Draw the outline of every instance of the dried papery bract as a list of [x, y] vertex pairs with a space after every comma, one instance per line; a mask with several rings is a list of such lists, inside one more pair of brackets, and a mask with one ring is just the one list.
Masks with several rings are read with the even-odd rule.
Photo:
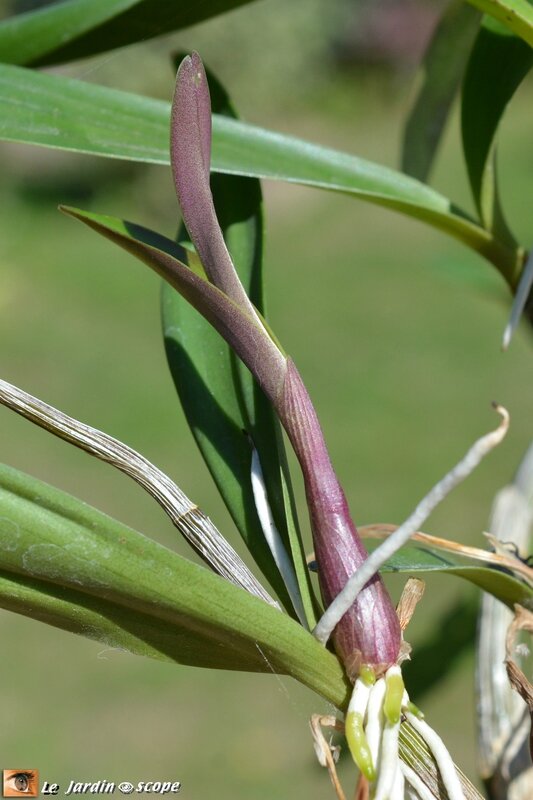
[[[513, 634], [520, 617], [515, 618], [513, 629], [507, 631], [513, 619], [513, 611], [487, 592], [482, 598], [478, 622], [476, 678], [478, 745], [478, 772], [483, 779], [489, 795], [494, 800], [509, 798], [516, 800], [529, 800], [533, 795], [533, 765], [529, 754], [531, 725], [529, 714], [523, 699], [511, 687], [506, 667], [516, 659], [526, 672], [528, 660], [508, 642], [511, 646], [506, 654], [506, 634]], [[491, 549], [496, 551], [492, 556], [507, 563], [503, 566], [509, 570], [520, 568], [520, 575], [531, 583], [533, 579], [533, 570], [519, 559], [529, 553], [533, 518], [533, 446], [530, 446], [512, 482], [499, 491], [494, 500], [489, 524]]]

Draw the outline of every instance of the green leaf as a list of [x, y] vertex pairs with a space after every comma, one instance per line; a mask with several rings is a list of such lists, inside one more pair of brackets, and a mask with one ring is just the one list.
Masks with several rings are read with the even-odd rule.
[[6, 608], [132, 652], [196, 666], [289, 674], [341, 707], [347, 702], [348, 688], [340, 662], [297, 623], [268, 604], [74, 498], [9, 467], [0, 464], [0, 604]]
[[466, 64], [480, 21], [480, 13], [460, 0], [452, 0], [445, 10], [437, 26], [425, 55], [422, 66], [423, 82], [409, 115], [405, 128], [402, 155], [402, 170], [422, 181], [427, 181], [435, 159], [436, 154], [453, 101], [457, 93]]
[[505, 222], [498, 195], [495, 149], [497, 129], [508, 103], [533, 64], [533, 49], [489, 17], [485, 17], [474, 45], [464, 78], [461, 116], [463, 147], [472, 191], [483, 225], [501, 240], [512, 244], [514, 240]]
[[154, 37], [190, 26], [250, 2], [250, 0], [203, 0], [197, 3], [186, 0], [66, 0], [50, 6], [8, 18], [0, 23], [0, 61], [13, 64], [39, 66], [62, 63], [83, 58]]
[[[208, 322], [165, 281], [162, 287], [162, 319], [168, 362], [187, 420], [202, 454], [231, 515], [252, 556], [287, 608], [294, 612], [283, 581], [266, 541], [256, 512], [250, 476], [251, 462], [251, 445], [243, 431], [250, 435], [259, 453], [273, 515], [286, 549], [293, 557], [308, 626], [313, 627], [316, 622], [308, 573], [295, 510], [283, 441], [279, 424], [269, 402], [248, 371]], [[255, 307], [264, 313], [262, 270], [263, 220], [261, 187], [258, 179], [213, 174], [211, 184], [217, 216], [229, 251], [242, 284]], [[227, 93], [212, 75], [208, 75], [212, 109], [217, 113], [235, 116]], [[186, 230], [182, 229], [178, 240], [187, 238]]]
[[[252, 318], [220, 290], [206, 279], [198, 263], [196, 255], [162, 236], [140, 226], [118, 219], [63, 207], [64, 212], [84, 223], [142, 261], [161, 276], [193, 306], [225, 340], [253, 374], [259, 385], [270, 401], [279, 396], [284, 385], [287, 368], [287, 359], [256, 315]], [[260, 432], [259, 439], [270, 432], [278, 437], [276, 461], [272, 468], [267, 459], [266, 464], [281, 483], [281, 511], [290, 506], [292, 498], [288, 489], [286, 462], [279, 461], [285, 455], [280, 452], [281, 432], [277, 426], [267, 431], [257, 425], [256, 430]], [[297, 531], [288, 529], [289, 542], [295, 555], [295, 569], [303, 570], [303, 554]], [[230, 364], [218, 389], [234, 405], [234, 387]], [[209, 426], [220, 419], [219, 409], [215, 408], [216, 418], [212, 417], [213, 399], [204, 391], [199, 391], [196, 400], [202, 399], [209, 404], [202, 413], [203, 419], [210, 419]], [[260, 560], [268, 555], [262, 530], [259, 538], [253, 540], [247, 532], [247, 542], [254, 553], [257, 544]], [[302, 618], [313, 614], [312, 599], [309, 587], [306, 607], [297, 610]], [[197, 374], [190, 369], [192, 362], [185, 366], [189, 387], [197, 385]], [[251, 460], [235, 477], [249, 482]], [[211, 356], [203, 372], [208, 372], [212, 365], [216, 376], [217, 372]], [[285, 599], [284, 584], [278, 579], [279, 589]], [[287, 517], [287, 526], [294, 523], [295, 516]], [[212, 356], [216, 357], [217, 351], [214, 346], [209, 349]], [[246, 404], [244, 397], [237, 397], [238, 402]], [[216, 439], [218, 434], [210, 428], [210, 433]], [[228, 453], [228, 442], [223, 442], [224, 449]], [[301, 577], [303, 587], [308, 576]], [[239, 432], [231, 428], [231, 436]], [[295, 591], [291, 598], [294, 604]], [[302, 562], [299, 568], [297, 558]], [[195, 329], [191, 325], [189, 332]], [[251, 457], [248, 449], [247, 458]]]
[[[181, 664], [216, 667], [210, 653], [215, 645], [195, 632], [187, 629], [186, 625], [178, 627], [152, 614], [144, 614], [108, 600], [86, 594], [81, 591], [0, 570], [0, 607], [62, 629], [100, 642], [106, 647], [119, 649], [133, 654]], [[226, 668], [235, 670], [240, 662], [236, 656], [233, 667], [231, 659], [221, 660], [220, 664]]]
[[253, 368], [257, 380], [268, 396], [275, 397], [283, 385], [286, 369], [286, 357], [256, 318], [250, 317], [221, 291], [207, 280], [198, 266], [195, 258], [190, 258], [186, 250], [163, 236], [136, 224], [112, 217], [86, 212], [75, 208], [60, 207], [62, 211], [83, 223], [139, 259], [166, 280], [186, 298], [210, 323], [220, 333], [246, 365]]
[[466, 0], [480, 10], [491, 16], [510, 30], [510, 31], [533, 47], [533, 7], [528, 0]]
[[[406, 572], [410, 573], [439, 572], [452, 574], [463, 578], [496, 597], [511, 608], [517, 603], [533, 609], [533, 587], [506, 571], [494, 567], [490, 567], [484, 562], [446, 551], [413, 542], [400, 550], [389, 560], [383, 569], [383, 572]], [[365, 539], [365, 545], [370, 552], [381, 544], [374, 539]]]
[[[460, 240], [495, 264], [512, 288], [516, 285], [522, 264], [520, 253], [497, 239], [435, 190], [401, 173], [344, 153], [255, 127], [237, 120], [214, 115], [212, 171], [285, 180], [348, 194], [406, 214], [431, 225]], [[30, 143], [111, 157], [165, 164], [169, 164], [169, 130], [170, 106], [166, 103], [57, 76], [38, 73], [15, 66], [0, 65], [0, 139]]]
[[[0, 464], [0, 606], [101, 642], [107, 647], [120, 647], [132, 652], [184, 664], [290, 675], [342, 710], [346, 710], [352, 689], [337, 658], [294, 621], [264, 602], [74, 498], [6, 466]], [[436, 769], [424, 743], [417, 738], [408, 724], [403, 724], [400, 734], [402, 756], [416, 771], [420, 770], [438, 798]], [[468, 798], [479, 797], [460, 776]]]

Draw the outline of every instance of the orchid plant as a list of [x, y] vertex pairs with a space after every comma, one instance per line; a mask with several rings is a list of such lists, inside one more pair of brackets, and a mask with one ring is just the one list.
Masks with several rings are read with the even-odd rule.
[[[224, 338], [248, 368], [277, 413], [298, 458], [303, 475], [322, 599], [328, 611], [351, 577], [359, 572], [368, 556], [350, 514], [346, 499], [332, 466], [317, 415], [297, 369], [246, 294], [229, 253], [217, 217], [210, 187], [211, 107], [206, 74], [198, 53], [184, 59], [179, 69], [171, 119], [171, 161], [179, 206], [195, 252], [189, 257], [184, 249], [179, 260], [173, 242], [147, 243], [158, 236], [150, 231], [132, 236], [119, 223], [71, 209], [63, 209], [147, 263], [200, 312]], [[403, 798], [405, 776], [416, 791], [421, 782], [407, 764], [402, 768], [397, 749], [402, 713], [432, 748], [450, 800], [464, 800], [461, 784], [445, 747], [410, 703], [402, 681], [400, 664], [408, 652], [396, 611], [377, 569], [331, 623], [329, 616], [320, 620], [313, 633], [325, 644], [331, 634], [335, 649], [354, 688], [346, 715], [346, 737], [353, 756], [373, 799]], [[307, 623], [296, 574], [275, 525], [262, 472], [261, 457], [251, 439], [251, 478], [260, 522], [292, 604], [302, 624]]]
[[[396, 608], [379, 571], [398, 568], [396, 556], [412, 537], [424, 545], [403, 572], [425, 571], [436, 554], [507, 605], [533, 606], [533, 570], [516, 553], [480, 551], [420, 534], [421, 526], [438, 503], [503, 439], [510, 420], [505, 408], [495, 407], [502, 420], [495, 430], [478, 440], [456, 466], [429, 493], [401, 527], [379, 531], [383, 544], [367, 547], [353, 522], [346, 498], [332, 465], [316, 411], [299, 372], [265, 319], [261, 277], [262, 212], [258, 175], [279, 169], [255, 163], [246, 176], [211, 175], [215, 165], [230, 173], [234, 149], [245, 132], [221, 86], [207, 73], [197, 52], [180, 62], [171, 112], [170, 160], [183, 226], [175, 241], [137, 224], [68, 207], [61, 209], [141, 260], [164, 279], [162, 313], [168, 361], [187, 418], [218, 487], [251, 554], [277, 595], [274, 599], [210, 521], [165, 474], [125, 444], [70, 417], [4, 381], [0, 381], [0, 401], [32, 421], [130, 475], [157, 500], [210, 570], [202, 569], [60, 492], [4, 466], [0, 470], [2, 564], [0, 600], [4, 607], [137, 653], [184, 664], [289, 674], [332, 702], [345, 717], [313, 717], [312, 729], [318, 760], [328, 769], [338, 799], [346, 798], [335, 770], [337, 749], [322, 735], [321, 725], [342, 731], [356, 766], [356, 797], [374, 800], [402, 800], [407, 797], [469, 800], [480, 795], [454, 765], [445, 745], [410, 699], [402, 675], [402, 662], [411, 656], [404, 632], [423, 589], [410, 579]], [[327, 153], [302, 153], [303, 182], [321, 181], [312, 175], [317, 163], [341, 170], [333, 180], [336, 187], [410, 213], [416, 207], [418, 215], [468, 244], [495, 264], [516, 296], [504, 339], [507, 346], [529, 297], [533, 262], [515, 241], [503, 218], [492, 168], [494, 132], [502, 109], [513, 90], [509, 83], [503, 91], [482, 159], [470, 164], [482, 223], [469, 219], [426, 187], [409, 179], [399, 189], [385, 172], [378, 192], [361, 179], [364, 169], [354, 162], [346, 170]], [[308, 559], [299, 527], [284, 444], [283, 430], [297, 456], [303, 480], [315, 553]], [[531, 65], [531, 13], [526, 2], [510, 26], [516, 54], [514, 87]], [[473, 31], [479, 29], [481, 15], [454, 2], [435, 36], [438, 46], [466, 20]], [[468, 78], [475, 80], [477, 56], [494, 32], [494, 23], [485, 17]], [[413, 144], [406, 143], [405, 162], [412, 172], [427, 172], [432, 155], [413, 163]], [[526, 678], [515, 677], [513, 684], [528, 702], [531, 691]], [[262, 135], [251, 132], [246, 140], [251, 153]], [[360, 169], [356, 189], [342, 184]], [[212, 119], [219, 148], [212, 159]], [[320, 597], [315, 590], [310, 569], [317, 572]], [[491, 14], [493, 4], [473, 3]], [[27, 58], [47, 61], [45, 51]], [[471, 130], [466, 113], [466, 149]]]

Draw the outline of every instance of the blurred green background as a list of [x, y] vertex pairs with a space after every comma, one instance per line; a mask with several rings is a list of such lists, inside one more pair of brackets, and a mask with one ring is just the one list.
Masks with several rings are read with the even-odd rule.
[[[270, 322], [298, 365], [314, 399], [357, 523], [399, 522], [477, 437], [497, 423], [489, 401], [496, 399], [510, 408], [512, 423], [508, 439], [429, 520], [426, 531], [482, 547], [493, 495], [510, 479], [532, 435], [531, 333], [524, 326], [505, 355], [499, 345], [509, 310], [509, 295], [494, 269], [457, 243], [411, 220], [348, 198], [293, 185], [264, 184], [267, 231], [266, 271]], [[178, 219], [169, 170], [2, 144], [0, 158], [3, 183], [0, 223], [2, 377], [133, 446], [170, 474], [243, 553], [184, 422], [165, 363], [159, 324], [159, 282], [153, 274], [56, 211], [59, 201], [126, 217], [172, 235]], [[175, 667], [131, 656], [1, 611], [0, 702], [3, 714], [0, 743], [3, 768], [40, 768], [41, 778], [67, 785], [70, 780], [181, 780], [186, 800], [331, 796], [328, 777], [316, 764], [307, 724], [310, 713], [331, 711], [323, 701], [289, 679]], [[415, 58], [422, 49], [438, 3], [419, 3], [418, 44], [371, 49], [364, 6], [341, 0], [263, 0], [186, 32], [64, 68], [70, 76], [170, 99], [174, 83], [168, 55], [178, 49], [197, 49], [228, 87], [243, 118], [394, 166], [398, 163], [402, 127], [416, 88]], [[68, 491], [190, 557], [159, 507], [126, 478], [0, 408], [1, 460]], [[503, 199], [513, 228], [526, 246], [531, 244], [530, 188], [533, 177], [530, 81], [515, 97], [502, 127], [500, 153]], [[455, 758], [470, 776], [475, 776], [473, 653], [467, 650], [451, 667], [446, 678], [420, 699], [428, 718], [444, 736]], [[408, 633], [415, 650], [442, 630], [442, 618], [462, 598], [475, 598], [475, 592], [457, 578], [429, 578], [425, 598]], [[455, 114], [438, 160], [434, 185], [471, 211]], [[350, 787], [354, 772], [345, 758], [340, 769]], [[393, 582], [392, 591], [398, 597], [402, 581]]]

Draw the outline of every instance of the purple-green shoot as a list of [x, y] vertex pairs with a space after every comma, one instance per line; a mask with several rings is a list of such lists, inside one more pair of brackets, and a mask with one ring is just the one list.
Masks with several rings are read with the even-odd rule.
[[[414, 788], [419, 779], [400, 762], [398, 744], [402, 715], [411, 714], [409, 698], [404, 688], [400, 665], [406, 650], [397, 614], [377, 569], [367, 574], [363, 568], [368, 555], [351, 517], [346, 498], [332, 465], [315, 409], [294, 363], [285, 354], [246, 296], [228, 252], [216, 216], [209, 183], [211, 129], [209, 90], [200, 57], [195, 53], [181, 62], [172, 111], [171, 156], [177, 193], [184, 221], [209, 280], [237, 307], [242, 320], [227, 341], [248, 367], [271, 401], [292, 444], [302, 470], [313, 538], [322, 598], [327, 609], [360, 571], [366, 577], [321, 640], [325, 644], [330, 633], [336, 650], [354, 687], [345, 722], [347, 740], [354, 760], [368, 784], [372, 800], [403, 796], [405, 780]], [[428, 726], [417, 718], [415, 723], [434, 753], [450, 800], [465, 800], [451, 757], [444, 746]], [[260, 345], [255, 354], [250, 338]], [[260, 480], [261, 470], [255, 466], [254, 475]], [[268, 508], [263, 515], [269, 525]]]
[[[243, 338], [229, 342], [234, 350], [245, 362], [269, 397], [289, 437], [302, 469], [318, 567], [319, 581], [324, 602], [327, 606], [366, 559], [367, 554], [351, 518], [345, 496], [333, 469], [318, 419], [309, 396], [293, 362], [285, 356], [275, 364], [276, 374], [272, 374], [272, 364], [259, 357], [248, 359], [247, 333], [243, 330]], [[215, 212], [209, 184], [210, 145], [211, 139], [210, 102], [207, 81], [200, 57], [195, 53], [183, 61], [179, 68], [172, 111], [171, 158], [177, 194], [186, 226], [209, 280], [228, 296], [252, 319], [252, 312], [256, 318], [255, 336], [274, 341], [251, 307], [227, 250]], [[362, 590], [350, 609], [336, 627], [332, 639], [352, 681], [356, 679], [362, 666], [367, 665], [379, 676], [399, 659], [401, 644], [401, 631], [394, 607], [380, 576], [376, 574]]]

